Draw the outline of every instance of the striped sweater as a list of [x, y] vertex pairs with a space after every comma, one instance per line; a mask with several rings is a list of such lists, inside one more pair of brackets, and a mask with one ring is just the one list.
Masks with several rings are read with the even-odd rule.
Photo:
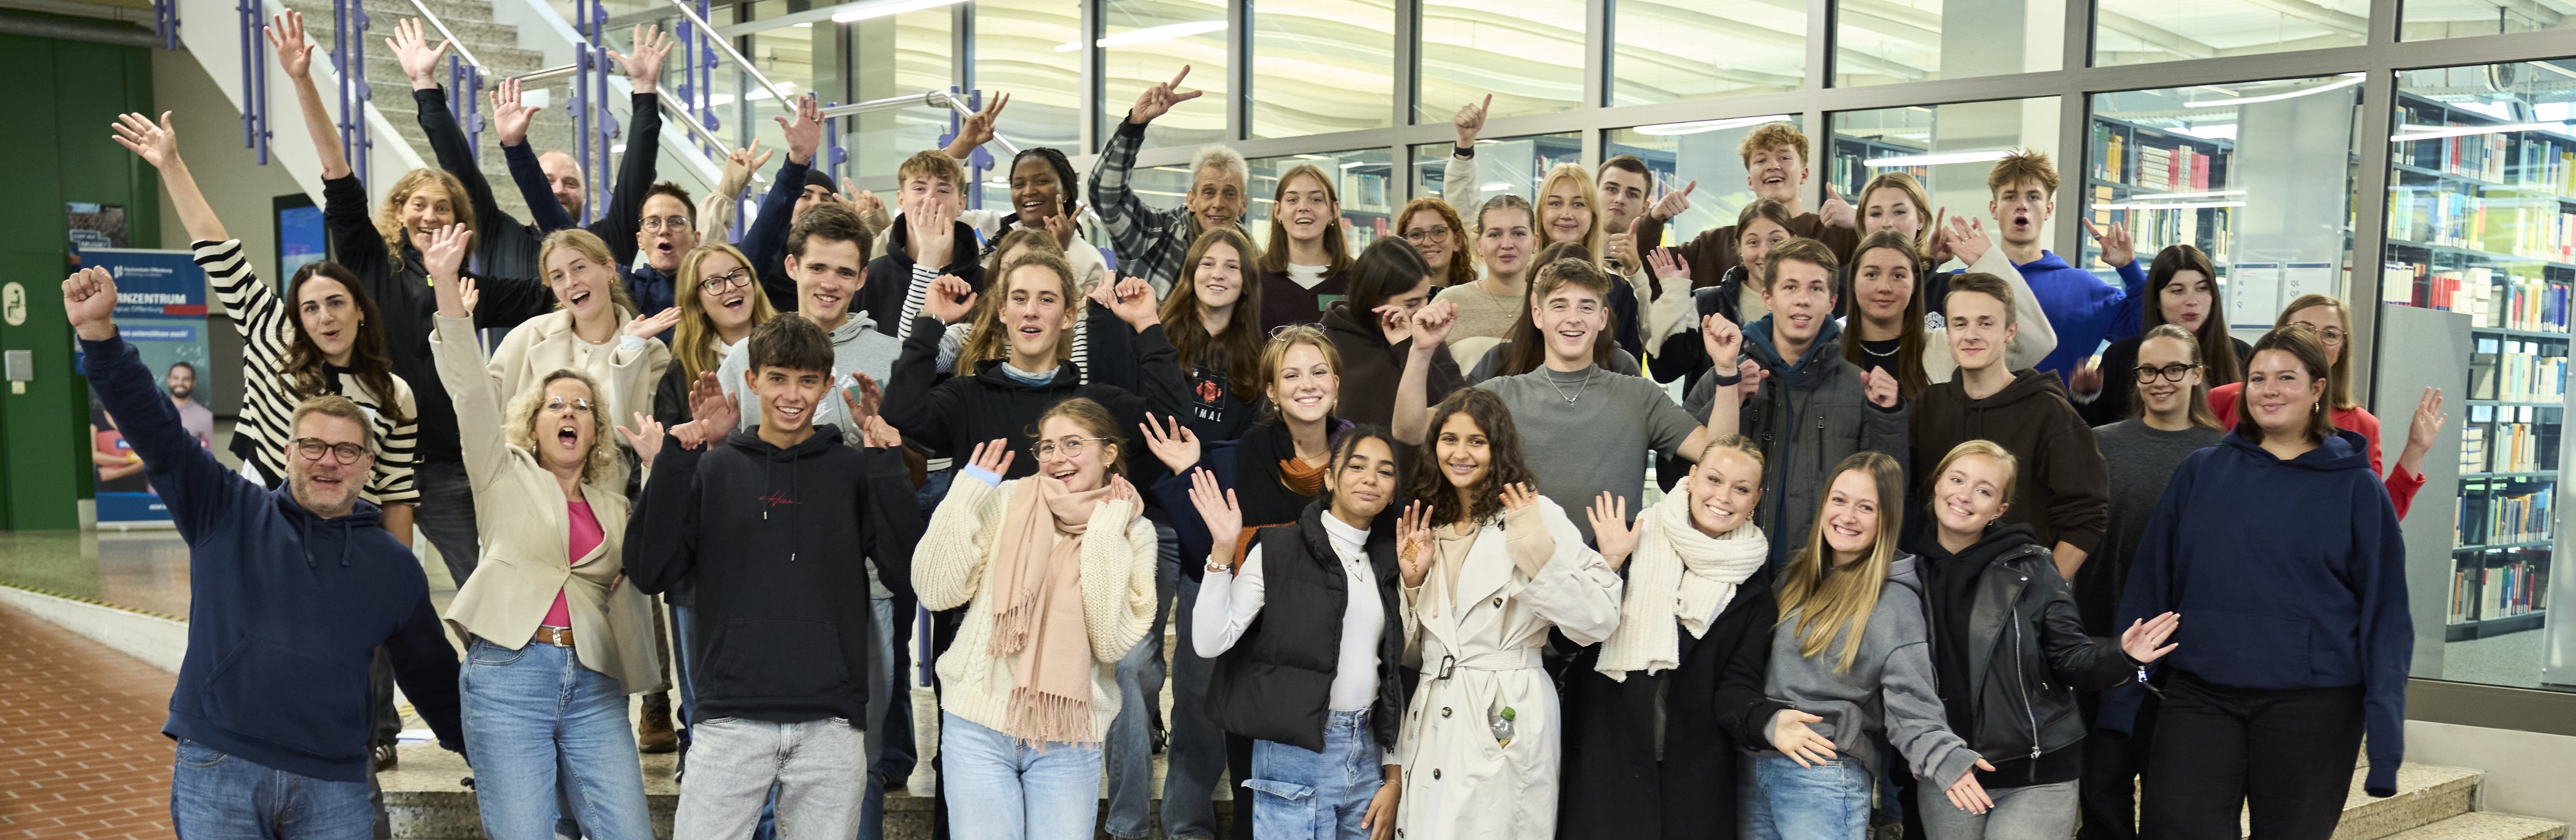
[[[295, 334], [294, 307], [279, 293], [260, 280], [244, 256], [240, 240], [194, 242], [194, 259], [206, 273], [215, 294], [243, 339], [243, 393], [234, 451], [254, 464], [270, 485], [285, 475], [284, 442], [293, 437], [291, 422], [296, 407], [307, 395], [295, 394], [283, 368]], [[419, 495], [413, 481], [418, 413], [412, 390], [402, 378], [389, 373], [395, 392], [389, 398], [411, 422], [396, 425], [380, 410], [387, 398], [371, 393], [352, 373], [334, 368], [324, 379], [329, 390], [350, 399], [368, 412], [379, 454], [362, 496], [377, 505], [413, 503]]]

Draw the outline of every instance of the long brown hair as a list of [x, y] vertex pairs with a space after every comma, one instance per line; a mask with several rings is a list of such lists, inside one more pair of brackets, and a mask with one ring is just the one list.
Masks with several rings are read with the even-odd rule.
[[[2303, 326], [2283, 326], [2269, 331], [2253, 345], [2255, 354], [2276, 349], [2291, 354], [2309, 375], [2325, 382], [2325, 397], [2313, 405], [2303, 431], [2312, 443], [2321, 443], [2337, 431], [2331, 420], [2332, 408], [2328, 405], [2341, 381], [2333, 373], [2322, 344], [2313, 331]], [[2240, 399], [2235, 433], [2249, 442], [2260, 444], [2265, 436], [2253, 416], [2249, 399]]]
[[[1500, 489], [1518, 482], [1536, 490], [1539, 480], [1526, 464], [1510, 410], [1494, 392], [1481, 388], [1459, 388], [1433, 408], [1428, 433], [1406, 474], [1405, 497], [1420, 500], [1430, 507], [1430, 524], [1447, 525], [1463, 522], [1483, 522], [1501, 513]], [[1461, 507], [1458, 490], [1449, 483], [1438, 457], [1438, 436], [1451, 416], [1464, 413], [1488, 439], [1489, 461], [1485, 477], [1466, 494], [1474, 500], [1470, 506]]]
[[301, 318], [301, 294], [304, 284], [317, 276], [337, 282], [344, 288], [359, 316], [351, 348], [351, 373], [378, 403], [378, 411], [396, 426], [414, 421], [401, 407], [396, 393], [381, 311], [349, 268], [328, 260], [307, 263], [290, 278], [286, 288], [286, 301], [293, 328], [280, 369], [293, 399], [299, 401], [333, 392], [325, 377], [327, 360], [307, 331]]
[[[1269, 240], [1271, 246], [1267, 251], [1259, 253], [1260, 269], [1265, 272], [1284, 273], [1288, 268], [1289, 239], [1279, 206], [1279, 199], [1287, 194], [1290, 184], [1299, 177], [1311, 177], [1317, 180], [1335, 209], [1339, 207], [1336, 180], [1317, 165], [1309, 163], [1294, 166], [1279, 176], [1272, 206]], [[1328, 255], [1327, 275], [1338, 275], [1347, 270], [1352, 259], [1347, 241], [1347, 225], [1338, 212], [1333, 212], [1327, 222], [1321, 241]]]
[[[1021, 248], [1062, 254], [1061, 245], [1050, 232], [1040, 227], [1021, 227], [1006, 233], [996, 240], [987, 259], [984, 272], [986, 286], [978, 295], [965, 321], [970, 327], [957, 355], [954, 373], [961, 376], [973, 376], [978, 362], [1007, 357], [1006, 341], [998, 322], [998, 304], [1008, 291], [1004, 258]], [[1069, 307], [1081, 307], [1087, 305], [1077, 297], [1066, 302]], [[1060, 356], [1070, 358], [1070, 342], [1063, 342]]]
[[1536, 325], [1530, 309], [1555, 291], [1569, 284], [1593, 290], [1601, 299], [1607, 320], [1593, 338], [1593, 362], [1606, 368], [1615, 357], [1617, 348], [1614, 337], [1618, 327], [1616, 312], [1610, 312], [1608, 305], [1614, 281], [1580, 246], [1568, 241], [1547, 246], [1536, 261], [1518, 313], [1505, 341], [1489, 352], [1500, 353], [1494, 375], [1498, 377], [1523, 374], [1540, 368], [1546, 361], [1546, 342]]
[[[2329, 388], [2327, 392], [2328, 406], [2335, 410], [2348, 410], [2358, 407], [2350, 393], [2351, 359], [2359, 342], [2349, 307], [2340, 299], [2330, 295], [2312, 293], [2301, 296], [2282, 309], [2276, 319], [2275, 329], [2291, 326], [2293, 315], [2308, 308], [2326, 305], [2334, 310], [2345, 334], [2339, 354], [2330, 360]], [[2321, 335], [2311, 337], [2319, 343], [2319, 351], [2323, 352]]]
[[[1810, 658], [1823, 654], [1837, 634], [1844, 638], [1835, 671], [1849, 672], [1861, 646], [1861, 639], [1880, 596], [1880, 589], [1896, 556], [1904, 496], [1902, 469], [1892, 457], [1875, 451], [1861, 451], [1846, 458], [1827, 475], [1827, 491], [1819, 500], [1815, 523], [1802, 548], [1792, 554], [1777, 589], [1778, 623], [1798, 619], [1799, 655]], [[1830, 562], [1832, 550], [1826, 542], [1824, 520], [1832, 483], [1850, 471], [1869, 475], [1878, 493], [1877, 528], [1870, 550], [1852, 568], [1834, 569]]]
[[[1265, 335], [1261, 327], [1261, 280], [1256, 262], [1260, 253], [1238, 228], [1230, 227], [1203, 231], [1187, 250], [1174, 285], [1160, 307], [1159, 316], [1183, 372], [1205, 363], [1213, 355], [1225, 361], [1225, 374], [1240, 398], [1243, 390], [1254, 386]], [[1195, 275], [1203, 257], [1219, 244], [1237, 250], [1242, 288], [1225, 329], [1211, 336], [1201, 320]]]
[[[2188, 347], [2191, 363], [2201, 367], [2202, 379], [2187, 396], [2189, 404], [2189, 420], [2193, 426], [2213, 430], [2224, 430], [2208, 403], [2207, 395], [2211, 388], [2203, 344], [2189, 331], [2176, 324], [2165, 323], [2152, 326], [2141, 336], [2139, 348], [2142, 357], [2145, 342], [2157, 339], [2176, 340]], [[2143, 417], [2146, 410], [2145, 384], [2133, 370], [2105, 372], [2111, 376], [2127, 375], [2132, 387], [2131, 414], [2132, 418]], [[2222, 355], [2232, 360], [2234, 356], [2232, 348], [2220, 350]]]
[[1907, 305], [1900, 317], [1900, 332], [1895, 369], [1902, 399], [1910, 401], [1930, 384], [1922, 360], [1927, 339], [1924, 328], [1926, 307], [1922, 257], [1912, 241], [1892, 230], [1867, 235], [1855, 251], [1848, 267], [1850, 276], [1842, 292], [1851, 300], [1847, 305], [1854, 323], [1846, 330], [1842, 344], [1843, 358], [1864, 371], [1871, 366], [1860, 339], [1858, 324], [1862, 319], [1859, 308], [1857, 284], [1860, 264], [1871, 251], [1881, 249], [1893, 250], [1904, 256], [1907, 269], [1916, 273], [1909, 285]]
[[[675, 329], [672, 353], [688, 380], [694, 382], [701, 374], [717, 370], [722, 361], [715, 347], [721, 335], [700, 297], [700, 284], [704, 282], [702, 267], [706, 259], [720, 254], [730, 256], [745, 272], [754, 270], [749, 258], [731, 245], [714, 243], [697, 246], [684, 254], [677, 268], [674, 291], [682, 317]], [[754, 276], [744, 291], [750, 316], [749, 326], [755, 328], [776, 315], [776, 311]]]
[[[400, 209], [423, 185], [436, 185], [448, 194], [456, 223], [466, 226], [469, 231], [477, 230], [473, 206], [461, 181], [453, 175], [439, 168], [426, 167], [412, 170], [399, 177], [377, 209], [372, 221], [385, 244], [388, 263], [398, 272], [405, 267], [404, 249], [408, 244], [399, 214]], [[479, 232], [469, 238], [465, 246], [467, 253], [473, 253], [479, 245]]]
[[1353, 322], [1371, 325], [1383, 337], [1385, 320], [1374, 311], [1390, 299], [1404, 295], [1423, 285], [1430, 271], [1426, 262], [1409, 242], [1399, 237], [1380, 238], [1363, 249], [1354, 262], [1347, 287], [1348, 293], [1344, 303]]
[[2154, 257], [2148, 270], [2147, 296], [2143, 310], [2143, 326], [2150, 330], [2166, 323], [2161, 308], [2164, 289], [2181, 270], [2198, 271], [2210, 286], [2211, 303], [2209, 312], [2194, 337], [2205, 384], [2212, 387], [2243, 381], [2243, 366], [2234, 351], [2234, 342], [2227, 330], [2223, 292], [2211, 260], [2197, 248], [2188, 244], [2176, 244], [2163, 249]]
[[1445, 287], [1474, 283], [1478, 278], [1475, 262], [1474, 233], [1463, 221], [1457, 210], [1442, 198], [1428, 196], [1415, 199], [1404, 206], [1394, 218], [1397, 238], [1402, 239], [1402, 230], [1417, 213], [1433, 212], [1449, 227], [1452, 246], [1455, 251], [1440, 285]]

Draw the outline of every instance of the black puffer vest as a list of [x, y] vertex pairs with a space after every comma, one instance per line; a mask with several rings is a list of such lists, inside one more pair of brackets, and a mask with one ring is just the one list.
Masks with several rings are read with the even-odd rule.
[[[1320, 499], [1305, 509], [1294, 525], [1265, 528], [1256, 533], [1264, 564], [1265, 606], [1237, 642], [1216, 661], [1207, 696], [1209, 717], [1227, 732], [1321, 752], [1331, 684], [1336, 673], [1349, 580], [1322, 524], [1327, 502]], [[1386, 620], [1377, 650], [1377, 697], [1371, 708], [1370, 723], [1381, 746], [1394, 745], [1404, 701], [1402, 610], [1398, 589], [1400, 577], [1392, 528], [1373, 528], [1364, 544]]]

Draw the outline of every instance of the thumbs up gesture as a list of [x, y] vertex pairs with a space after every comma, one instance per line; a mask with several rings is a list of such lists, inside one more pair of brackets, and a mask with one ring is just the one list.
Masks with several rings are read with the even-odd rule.
[[1851, 229], [1856, 227], [1856, 209], [1847, 201], [1832, 183], [1826, 185], [1828, 198], [1817, 211], [1826, 226], [1836, 228]]

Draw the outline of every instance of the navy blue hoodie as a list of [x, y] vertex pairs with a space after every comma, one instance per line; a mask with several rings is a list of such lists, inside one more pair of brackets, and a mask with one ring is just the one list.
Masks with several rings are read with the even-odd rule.
[[322, 780], [364, 783], [371, 773], [367, 745], [372, 724], [368, 672], [375, 647], [387, 647], [400, 686], [445, 747], [461, 750], [457, 661], [429, 601], [427, 581], [417, 558], [379, 525], [379, 508], [361, 499], [350, 514], [324, 520], [305, 509], [284, 485], [272, 492], [224, 467], [190, 435], [136, 351], [119, 338], [82, 343], [91, 385], [146, 465], [146, 472], [190, 549], [188, 643], [163, 732], [267, 767]]
[[[2137, 550], [2115, 627], [2174, 610], [2185, 619], [2173, 640], [2179, 647], [2161, 662], [2221, 686], [2263, 690], [2363, 686], [2369, 772], [2364, 787], [2372, 796], [2390, 796], [2402, 757], [2405, 691], [2414, 640], [2407, 597], [2403, 535], [2382, 481], [2369, 469], [2367, 441], [2355, 432], [2338, 430], [2320, 446], [2286, 462], [2232, 432], [2218, 445], [2193, 453], [2173, 475]], [[2106, 693], [2105, 725], [2124, 730], [2128, 714], [2113, 719], [2114, 699]]]

